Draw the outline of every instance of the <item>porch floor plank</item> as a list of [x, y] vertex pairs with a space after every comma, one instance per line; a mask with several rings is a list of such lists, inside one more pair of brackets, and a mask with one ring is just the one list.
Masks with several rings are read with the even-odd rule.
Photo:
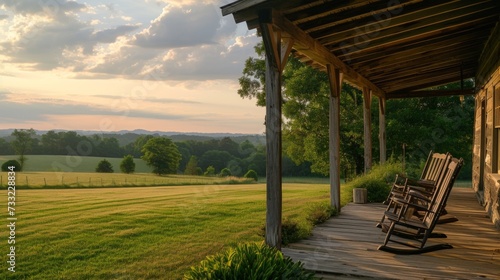
[[454, 248], [417, 255], [398, 255], [376, 250], [383, 242], [385, 235], [381, 230], [375, 226], [382, 216], [385, 206], [378, 204], [350, 204], [343, 208], [340, 215], [329, 220], [315, 228], [311, 237], [282, 249], [283, 253], [295, 260], [303, 262], [305, 267], [316, 272], [318, 276], [324, 279], [351, 279], [355, 278], [374, 279], [500, 279], [500, 231], [496, 229], [484, 210], [478, 203], [472, 189], [466, 188], [454, 188], [448, 200], [447, 209], [450, 215], [458, 218], [459, 222], [437, 225], [435, 231], [445, 233], [448, 237], [444, 239], [429, 239], [428, 245], [435, 243], [450, 243]]

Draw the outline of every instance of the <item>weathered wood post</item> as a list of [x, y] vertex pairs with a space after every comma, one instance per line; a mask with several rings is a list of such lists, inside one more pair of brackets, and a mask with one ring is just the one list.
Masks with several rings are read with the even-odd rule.
[[342, 81], [342, 75], [339, 70], [328, 64], [327, 68], [330, 86], [329, 119], [329, 139], [330, 173], [330, 196], [331, 204], [339, 213], [341, 208], [340, 205], [340, 96]]
[[371, 169], [372, 165], [372, 152], [371, 129], [371, 90], [367, 87], [363, 87], [363, 99], [364, 133], [364, 174], [368, 173]]
[[386, 162], [387, 153], [386, 146], [386, 127], [385, 114], [386, 102], [386, 98], [382, 97], [379, 97], [379, 137], [380, 159], [380, 164], [382, 164]]
[[265, 75], [266, 83], [266, 173], [267, 180], [266, 191], [266, 227], [265, 240], [268, 245], [276, 248], [281, 249], [282, 198], [282, 131], [281, 127], [282, 123], [282, 103], [281, 88], [282, 72], [292, 48], [293, 40], [287, 39], [282, 42], [281, 32], [272, 26], [272, 10], [264, 10], [259, 12], [259, 24], [266, 52], [266, 71]]

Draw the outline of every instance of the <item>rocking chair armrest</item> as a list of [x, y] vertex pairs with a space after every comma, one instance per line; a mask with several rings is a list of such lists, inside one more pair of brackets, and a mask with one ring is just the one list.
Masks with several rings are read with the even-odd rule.
[[416, 191], [421, 193], [424, 194], [431, 196], [433, 193], [433, 191], [427, 188], [416, 186], [408, 186], [409, 191]]
[[428, 203], [429, 202], [431, 201], [430, 196], [430, 194], [426, 192], [422, 192], [414, 190], [410, 190], [408, 194], [411, 198], [413, 198], [421, 200]]
[[410, 186], [422, 188], [424, 188], [428, 190], [431, 190], [435, 188], [435, 182], [430, 180], [411, 180], [413, 181], [408, 181], [407, 185]]
[[427, 207], [426, 207], [423, 205], [422, 205], [407, 201], [408, 200], [396, 197], [393, 197], [392, 200], [395, 203], [400, 205], [404, 205], [413, 207], [420, 211], [427, 211]]

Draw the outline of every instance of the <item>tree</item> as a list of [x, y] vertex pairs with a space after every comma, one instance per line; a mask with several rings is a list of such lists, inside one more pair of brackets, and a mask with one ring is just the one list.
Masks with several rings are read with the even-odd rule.
[[[471, 158], [471, 151], [473, 132], [474, 99], [471, 95], [462, 99], [452, 95], [451, 97], [437, 97], [393, 99], [387, 101], [386, 114], [387, 152], [401, 158], [402, 152], [402, 145], [406, 144], [406, 160], [418, 164], [425, 159], [429, 151], [449, 152], [459, 157]], [[297, 164], [311, 162], [311, 170], [316, 173], [329, 175], [329, 127], [328, 122], [330, 89], [327, 75], [304, 64], [291, 56], [283, 72], [283, 151]], [[363, 148], [363, 117], [362, 94], [360, 90], [344, 82], [342, 89], [340, 103], [340, 157], [341, 171], [345, 173], [361, 173], [364, 163]], [[262, 44], [258, 44], [255, 49], [259, 57], [247, 59], [240, 82], [238, 93], [242, 98], [256, 98], [258, 107], [265, 105], [265, 76], [264, 49]], [[378, 138], [378, 115], [376, 110], [372, 110], [372, 138], [374, 159], [376, 161], [379, 153]], [[439, 89], [456, 89], [461, 87], [460, 82], [435, 88]], [[474, 88], [473, 80], [466, 80], [463, 88]], [[374, 98], [372, 108], [378, 108], [378, 98]], [[463, 169], [470, 170], [471, 165], [465, 165]], [[466, 174], [470, 176], [471, 172], [460, 172]]]
[[33, 139], [33, 138], [36, 134], [36, 133], [33, 128], [26, 130], [22, 129], [18, 130], [16, 128], [12, 134], [10, 134], [16, 138], [11, 142], [11, 144], [16, 154], [19, 155], [19, 162], [21, 166], [21, 171], [24, 167], [24, 164], [27, 159], [25, 156], [27, 152], [28, 152], [32, 149]]
[[54, 155], [63, 154], [64, 148], [65, 147], [61, 145], [61, 134], [56, 133], [55, 131], [51, 130], [41, 136], [41, 142], [42, 150], [45, 154], [50, 155]]
[[181, 155], [177, 147], [170, 139], [162, 137], [155, 137], [148, 140], [142, 149], [142, 153], [144, 154], [141, 158], [146, 161], [147, 164], [153, 168], [153, 172], [159, 175], [167, 174], [172, 173], [176, 173], [181, 159]]
[[114, 171], [111, 163], [105, 159], [102, 159], [98, 164], [96, 168], [96, 172], [103, 173], [113, 173]]
[[129, 174], [135, 172], [135, 169], [136, 165], [132, 156], [133, 155], [128, 155], [124, 157], [120, 165], [120, 170], [124, 173]]
[[14, 150], [13, 152], [11, 145], [5, 139], [1, 138], [0, 139], [0, 155], [9, 155], [13, 154]]
[[213, 166], [216, 170], [221, 170], [226, 167], [227, 167], [229, 162], [235, 158], [227, 151], [213, 150], [211, 150], [206, 152], [201, 156], [199, 163], [200, 167], [205, 168], [209, 166]]
[[231, 176], [231, 172], [229, 168], [224, 168], [224, 170], [223, 168], [219, 174], [220, 177], [227, 177]]
[[[325, 73], [307, 66], [294, 57], [290, 57], [283, 73], [283, 114], [285, 118], [283, 125], [283, 151], [297, 164], [311, 162], [310, 168], [313, 172], [325, 175], [329, 175], [329, 133], [328, 117], [329, 105], [329, 96], [330, 92], [328, 78]], [[357, 160], [363, 156], [363, 151], [359, 149], [362, 144], [363, 129], [362, 120], [362, 108], [360, 100], [361, 92], [351, 86], [344, 84], [341, 95], [341, 117], [347, 120], [341, 122], [341, 166], [353, 165], [357, 169], [362, 169], [363, 160]], [[260, 42], [255, 49], [260, 58], [248, 58], [240, 82], [238, 93], [242, 98], [256, 98], [258, 106], [265, 106], [265, 78], [264, 47]]]
[[200, 175], [198, 167], [198, 162], [196, 156], [191, 156], [188, 163], [187, 164], [185, 169], [184, 174], [189, 175]]
[[215, 176], [215, 168], [212, 166], [208, 166], [204, 174], [204, 176]]

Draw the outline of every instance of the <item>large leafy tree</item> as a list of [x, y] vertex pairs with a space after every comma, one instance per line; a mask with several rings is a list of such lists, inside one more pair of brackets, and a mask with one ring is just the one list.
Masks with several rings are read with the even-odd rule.
[[[312, 162], [311, 171], [328, 176], [329, 168], [329, 139], [328, 114], [330, 89], [327, 74], [305, 65], [291, 56], [283, 74], [283, 114], [285, 118], [283, 125], [284, 152], [297, 164]], [[344, 169], [361, 170], [363, 162], [362, 151], [362, 138], [363, 129], [360, 97], [361, 91], [344, 83], [341, 101], [341, 164]], [[239, 79], [240, 87], [238, 94], [244, 98], [255, 98], [258, 106], [265, 106], [265, 72], [264, 49], [262, 44], [258, 44], [255, 48], [258, 58], [248, 58], [243, 71], [243, 76]]]
[[177, 147], [170, 139], [162, 137], [155, 137], [148, 140], [142, 149], [143, 154], [142, 159], [146, 161], [147, 164], [153, 168], [153, 172], [159, 175], [167, 174], [172, 173], [176, 173], [181, 159], [181, 155]]
[[32, 149], [33, 144], [36, 133], [34, 129], [27, 129], [29, 130], [21, 129], [19, 130], [15, 129], [11, 135], [16, 138], [11, 142], [12, 147], [17, 155], [19, 156], [19, 162], [21, 166], [21, 170], [23, 170], [25, 162], [27, 159], [25, 155]]
[[[460, 97], [446, 97], [418, 98], [388, 100], [386, 108], [387, 138], [388, 154], [402, 160], [402, 148], [405, 143], [405, 159], [417, 166], [426, 159], [427, 153], [431, 150], [451, 153], [455, 156], [470, 159], [472, 140], [474, 101], [472, 97], [458, 98]], [[305, 65], [291, 57], [283, 72], [283, 129], [284, 151], [297, 164], [309, 161], [313, 172], [327, 175], [329, 169], [328, 136], [329, 86], [326, 74]], [[363, 131], [362, 94], [360, 90], [344, 83], [342, 89], [340, 102], [341, 128], [341, 170], [344, 174], [361, 172], [363, 168]], [[255, 48], [258, 57], [247, 59], [242, 76], [239, 80], [240, 86], [238, 93], [243, 98], [255, 98], [258, 106], [265, 106], [265, 72], [264, 49], [262, 44], [258, 44]], [[378, 110], [372, 110], [372, 136], [374, 160], [378, 158]], [[460, 82], [439, 87], [436, 89], [453, 89], [460, 88]], [[470, 79], [464, 83], [465, 89], [474, 86]], [[378, 108], [378, 99], [374, 98], [373, 108]], [[470, 176], [470, 171], [461, 173]]]

